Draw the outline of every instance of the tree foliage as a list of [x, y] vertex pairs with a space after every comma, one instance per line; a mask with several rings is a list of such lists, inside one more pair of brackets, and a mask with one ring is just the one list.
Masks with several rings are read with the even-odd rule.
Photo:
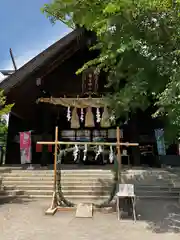
[[6, 140], [8, 128], [6, 120], [4, 119], [4, 115], [7, 115], [10, 111], [13, 106], [13, 104], [6, 105], [6, 98], [3, 93], [3, 90], [0, 90], [0, 146], [4, 145], [6, 144]]
[[173, 126], [173, 137], [179, 137], [180, 133], [180, 18], [179, 14], [180, 0], [172, 1], [174, 0], [55, 0], [44, 6], [43, 10], [53, 23], [60, 19], [70, 27], [74, 28], [78, 25], [96, 33], [97, 37], [97, 43], [91, 49], [99, 49], [101, 54], [95, 59], [87, 63], [82, 67], [81, 71], [90, 65], [95, 65], [97, 68], [108, 72], [108, 86], [113, 90], [110, 95], [110, 99], [112, 106], [115, 111], [117, 116], [127, 112], [134, 111], [138, 108], [145, 109], [152, 103], [156, 106], [156, 110], [153, 115], [154, 117], [161, 116], [165, 116], [169, 121], [170, 130]]

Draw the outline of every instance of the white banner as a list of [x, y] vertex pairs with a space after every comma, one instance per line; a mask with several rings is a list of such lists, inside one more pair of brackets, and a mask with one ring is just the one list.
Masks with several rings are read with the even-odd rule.
[[164, 137], [164, 130], [162, 129], [155, 129], [155, 133], [156, 141], [157, 145], [158, 155], [166, 155], [166, 151]]

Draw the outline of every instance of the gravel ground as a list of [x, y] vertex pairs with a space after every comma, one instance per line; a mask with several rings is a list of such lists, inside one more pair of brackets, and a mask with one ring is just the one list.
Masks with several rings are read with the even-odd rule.
[[[180, 239], [180, 208], [173, 202], [157, 201], [159, 200], [149, 201], [144, 201], [138, 202], [137, 211], [140, 216], [140, 220], [135, 223], [131, 220], [126, 220], [118, 221], [115, 213], [95, 213], [93, 219], [81, 219], [75, 218], [75, 214], [71, 212], [59, 212], [52, 216], [45, 216], [44, 211], [49, 207], [50, 203], [44, 200], [42, 201], [35, 201], [10, 203], [0, 204], [0, 240], [55, 240], [59, 239], [72, 240], [97, 240], [106, 239], [111, 240], [115, 239], [128, 240], [132, 239], [135, 240], [147, 240], [162, 239], [164, 240], [169, 239], [173, 240]], [[170, 219], [165, 219], [170, 215]]]

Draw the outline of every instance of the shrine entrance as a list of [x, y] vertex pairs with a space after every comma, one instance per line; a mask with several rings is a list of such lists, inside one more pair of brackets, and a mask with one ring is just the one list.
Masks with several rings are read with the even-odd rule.
[[[111, 188], [112, 191], [108, 200], [108, 201], [102, 203], [98, 205], [92, 204], [97, 207], [101, 207], [109, 205], [113, 198], [116, 193], [117, 188], [117, 184], [121, 183], [121, 176], [122, 162], [121, 147], [125, 146], [127, 147], [131, 147], [129, 146], [136, 147], [140, 144], [136, 143], [130, 143], [126, 142], [126, 143], [120, 141], [120, 131], [119, 127], [117, 127], [116, 134], [116, 142], [112, 143], [108, 142], [71, 142], [59, 141], [58, 138], [58, 127], [56, 127], [55, 132], [55, 141], [49, 142], [37, 142], [37, 144], [46, 145], [50, 145], [50, 144], [54, 145], [54, 189], [52, 198], [52, 202], [50, 207], [47, 211], [48, 214], [53, 214], [57, 211], [55, 210], [61, 209], [61, 207], [71, 207], [75, 206], [75, 204], [67, 200], [64, 196], [62, 191], [61, 180], [61, 164], [62, 156], [66, 154], [68, 152], [72, 150], [73, 150], [75, 156], [74, 156], [77, 160], [78, 154], [79, 149], [83, 149], [84, 153], [84, 158], [88, 157], [87, 156], [87, 150], [89, 146], [108, 147], [110, 147], [110, 149], [115, 148], [115, 153], [111, 150], [110, 152], [111, 156], [111, 160], [115, 163], [117, 167], [115, 168], [114, 183], [112, 189]], [[68, 146], [68, 148], [63, 148], [63, 146]], [[70, 145], [74, 147], [71, 149]]]
[[[114, 152], [113, 146], [100, 144], [98, 144], [102, 142], [104, 143], [108, 142], [113, 144], [117, 142], [117, 131], [114, 125], [115, 120], [115, 116], [110, 113], [108, 107], [108, 102], [106, 98], [95, 98], [91, 97], [85, 98], [65, 98], [52, 98], [40, 98], [37, 102], [49, 104], [56, 105], [57, 109], [59, 107], [66, 109], [66, 113], [67, 123], [66, 125], [67, 129], [62, 129], [62, 126], [59, 126], [59, 131], [58, 130], [59, 140], [62, 142], [70, 143], [74, 142], [74, 146], [66, 149], [64, 143], [60, 150], [65, 150], [66, 154], [62, 156], [61, 163], [64, 164], [69, 164], [92, 165], [99, 165], [112, 164]], [[122, 149], [122, 160], [124, 164], [129, 165], [130, 163], [130, 157], [128, 149], [124, 146]], [[120, 130], [120, 142], [123, 138], [123, 131]], [[84, 143], [84, 146], [78, 146], [78, 142]], [[91, 146], [86, 143], [90, 142], [94, 143]], [[61, 124], [61, 116], [59, 119], [59, 125]]]

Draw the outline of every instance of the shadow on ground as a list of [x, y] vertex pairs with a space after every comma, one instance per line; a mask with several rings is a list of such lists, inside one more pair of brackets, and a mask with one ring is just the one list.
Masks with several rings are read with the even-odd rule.
[[[25, 204], [31, 201], [32, 203], [33, 199], [26, 197], [27, 198], [22, 198], [22, 195], [25, 195], [25, 192], [21, 190], [18, 190], [14, 187], [11, 191], [10, 190], [11, 194], [7, 191], [5, 186], [3, 184], [3, 177], [0, 175], [1, 179], [0, 177], [0, 208], [3, 204], [14, 203], [23, 203]], [[2, 173], [8, 172], [9, 174], [11, 171], [11, 169], [7, 169], [1, 170], [0, 168], [0, 174]]]
[[137, 202], [137, 209], [138, 221], [143, 221], [147, 223], [147, 229], [152, 231], [152, 232], [160, 234], [161, 233], [167, 233], [171, 232], [176, 233], [180, 233], [180, 207], [176, 200], [172, 201], [154, 200], [155, 199], [149, 200], [140, 200], [140, 198]]
[[[177, 200], [157, 200], [153, 199], [143, 200], [139, 198], [137, 201], [137, 209], [138, 221], [147, 222], [147, 230], [151, 231], [158, 234], [173, 232], [174, 233], [180, 233], [180, 206]], [[142, 174], [136, 175], [135, 178], [132, 174], [128, 179], [124, 174], [124, 181], [128, 183], [134, 183], [134, 181], [137, 183], [143, 183], [147, 184], [156, 182], [158, 184], [169, 184], [162, 171], [161, 177], [152, 175], [151, 171], [148, 169]], [[21, 199], [17, 195], [12, 198], [8, 199], [8, 198], [2, 203], [0, 199], [0, 207], [4, 203], [12, 203], [27, 204], [34, 200], [30, 199]], [[106, 191], [109, 189], [109, 185], [111, 185], [113, 181], [104, 181], [101, 179], [99, 179], [99, 183], [103, 186], [100, 192], [100, 195], [106, 195]], [[2, 184], [0, 181], [0, 188]], [[37, 200], [37, 206], [39, 203]], [[11, 170], [5, 170], [10, 171]], [[171, 172], [171, 170], [168, 171]], [[179, 171], [177, 174], [178, 175]], [[98, 199], [98, 194], [97, 197]]]

